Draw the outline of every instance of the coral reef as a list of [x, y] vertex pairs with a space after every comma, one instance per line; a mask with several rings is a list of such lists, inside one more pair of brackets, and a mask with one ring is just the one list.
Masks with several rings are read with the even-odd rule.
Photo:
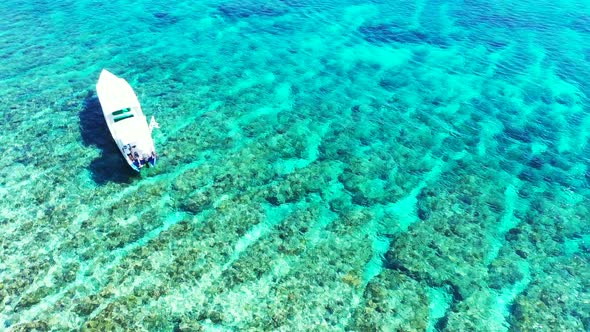
[[386, 270], [370, 282], [364, 290], [363, 299], [364, 303], [356, 309], [352, 323], [349, 328], [356, 331], [398, 331], [402, 330], [413, 331], [425, 331], [428, 325], [429, 313], [429, 299], [424, 284], [401, 273], [391, 270]]

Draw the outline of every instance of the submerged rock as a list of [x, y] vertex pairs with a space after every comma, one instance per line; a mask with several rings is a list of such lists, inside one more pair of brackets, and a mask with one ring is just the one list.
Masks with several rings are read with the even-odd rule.
[[348, 329], [358, 331], [425, 331], [428, 325], [429, 315], [429, 300], [425, 290], [425, 285], [399, 272], [391, 270], [386, 270], [368, 283], [363, 295], [363, 302], [355, 311]]

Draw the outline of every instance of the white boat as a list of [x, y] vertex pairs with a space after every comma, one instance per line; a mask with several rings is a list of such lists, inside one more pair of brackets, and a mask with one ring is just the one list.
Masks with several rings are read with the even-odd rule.
[[158, 126], [153, 117], [149, 126], [145, 116], [142, 111], [140, 104], [137, 97], [132, 88], [126, 80], [118, 77], [103, 68], [96, 86], [96, 89], [106, 122], [113, 138], [119, 149], [130, 166], [135, 170], [139, 172], [144, 165], [155, 166], [157, 157], [153, 140], [151, 134], [153, 128]]

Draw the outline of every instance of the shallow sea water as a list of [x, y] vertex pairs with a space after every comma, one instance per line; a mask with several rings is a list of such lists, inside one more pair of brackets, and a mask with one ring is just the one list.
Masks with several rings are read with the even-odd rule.
[[[590, 5], [584, 1], [372, 1], [296, 0], [182, 1], [172, 4], [154, 1], [6, 1], [0, 5], [0, 330], [17, 331], [232, 331], [590, 331], [590, 211], [589, 207], [590, 105]], [[119, 155], [102, 117], [94, 86], [103, 67], [130, 81], [147, 116], [155, 115], [162, 128], [153, 133], [160, 159], [157, 167], [135, 174]]]

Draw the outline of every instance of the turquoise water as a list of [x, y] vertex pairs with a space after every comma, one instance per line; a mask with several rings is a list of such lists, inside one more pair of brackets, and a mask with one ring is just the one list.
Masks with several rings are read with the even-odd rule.
[[[0, 330], [19, 331], [127, 331], [590, 331], [590, 102], [590, 5], [584, 1], [358, 1], [310, 0], [163, 2], [149, 1], [6, 1], [0, 7]], [[106, 128], [94, 88], [103, 67], [126, 79], [133, 85], [147, 116], [155, 115], [162, 128], [153, 133], [160, 159], [157, 167], [134, 174], [119, 154]]]

